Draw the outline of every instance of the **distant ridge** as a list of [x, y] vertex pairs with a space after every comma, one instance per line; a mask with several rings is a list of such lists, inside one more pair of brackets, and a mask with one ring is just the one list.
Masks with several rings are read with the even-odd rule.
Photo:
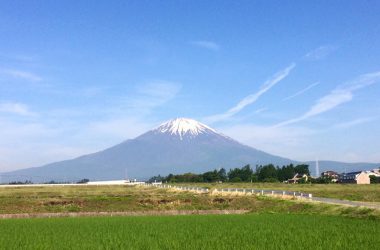
[[[134, 139], [128, 140], [105, 150], [73, 159], [53, 163], [38, 167], [23, 169], [2, 174], [2, 182], [30, 180], [34, 182], [61, 181], [73, 181], [85, 178], [92, 180], [101, 180], [124, 179], [126, 170], [129, 178], [146, 179], [154, 175], [166, 175], [170, 173], [181, 173], [190, 172], [199, 173], [222, 167], [229, 169], [250, 164], [253, 168], [257, 165], [270, 163], [281, 166], [292, 163], [296, 164], [300, 162], [267, 153], [240, 143], [195, 120], [186, 118], [176, 118], [162, 124], [158, 127], [139, 136]], [[362, 163], [345, 163], [329, 161], [319, 161], [320, 171], [329, 170], [337, 170], [342, 173], [342, 167], [349, 171], [374, 168], [379, 166], [380, 164]], [[307, 162], [310, 166], [310, 171], [314, 171], [314, 162]]]

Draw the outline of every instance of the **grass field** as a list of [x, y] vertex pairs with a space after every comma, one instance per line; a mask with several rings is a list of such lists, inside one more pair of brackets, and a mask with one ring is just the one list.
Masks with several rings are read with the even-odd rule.
[[167, 189], [150, 188], [127, 186], [63, 186], [58, 187], [22, 187], [0, 188], [0, 214], [15, 213], [73, 212], [90, 212], [139, 211], [162, 210], [197, 210], [220, 209], [249, 209], [253, 207], [261, 207], [265, 205], [263, 201], [258, 200], [253, 197], [239, 197], [220, 199], [204, 194], [199, 194], [184, 192], [174, 192]]
[[380, 242], [380, 225], [378, 221], [338, 217], [334, 216], [274, 214], [251, 214], [249, 215], [205, 215], [171, 216], [121, 217], [70, 218], [32, 219], [22, 219], [0, 220], [0, 245], [2, 249], [378, 249]]
[[290, 200], [284, 200], [267, 197], [257, 196], [213, 196], [206, 194], [198, 194], [187, 192], [174, 192], [170, 190], [147, 187], [117, 186], [58, 186], [56, 187], [20, 187], [0, 188], [0, 214], [12, 214], [29, 213], [33, 214], [42, 213], [90, 212], [117, 212], [140, 211], [195, 210], [247, 210], [256, 213], [284, 213], [307, 214], [341, 215], [348, 217], [371, 218], [380, 218], [380, 211], [371, 209], [345, 207], [323, 204], [314, 204]]
[[[380, 243], [380, 210], [310, 203], [296, 200], [285, 200], [264, 196], [218, 196], [176, 191], [151, 187], [115, 186], [89, 186], [10, 187], [0, 188], [0, 214], [90, 212], [120, 212], [184, 210], [249, 210], [249, 214], [239, 215], [201, 215], [169, 216], [105, 217], [0, 219], [0, 249], [377, 249]], [[281, 189], [281, 186], [265, 184], [260, 187], [267, 189]], [[310, 186], [304, 188], [326, 188], [331, 193], [330, 185]], [[229, 184], [229, 187], [247, 187], [251, 184]], [[346, 187], [341, 185], [341, 191], [348, 192]], [[201, 184], [201, 186], [216, 187], [208, 184]], [[300, 187], [305, 185], [290, 186]], [[376, 188], [369, 191], [375, 192]]]
[[363, 185], [347, 184], [294, 184], [272, 183], [224, 183], [220, 184], [214, 183], [189, 183], [185, 184], [179, 183], [176, 185], [187, 185], [212, 188], [228, 188], [226, 187], [235, 188], [246, 188], [265, 189], [274, 190], [297, 191], [307, 193], [311, 193], [315, 196], [319, 197], [332, 198], [343, 199], [355, 201], [380, 202], [380, 184]]

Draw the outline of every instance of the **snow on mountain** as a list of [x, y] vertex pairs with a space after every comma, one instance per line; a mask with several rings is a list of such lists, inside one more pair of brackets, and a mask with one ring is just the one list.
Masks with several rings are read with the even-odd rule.
[[206, 125], [194, 120], [185, 118], [178, 118], [166, 122], [157, 127], [133, 139], [125, 141], [112, 147], [99, 152], [79, 157], [75, 159], [52, 163], [41, 167], [19, 170], [8, 174], [15, 177], [6, 179], [7, 181], [30, 177], [34, 181], [65, 180], [79, 180], [85, 178], [92, 180], [110, 180], [123, 178], [127, 170], [129, 178], [145, 179], [155, 175], [161, 174], [194, 172], [199, 173], [222, 167], [226, 169], [243, 166], [247, 164], [254, 166], [258, 164], [272, 163], [281, 165], [293, 162], [292, 160], [269, 154], [242, 144], [217, 132]]
[[165, 133], [169, 133], [171, 135], [177, 135], [180, 137], [181, 141], [185, 135], [190, 136], [190, 138], [196, 136], [200, 134], [214, 133], [218, 133], [213, 129], [211, 128], [206, 125], [199, 122], [195, 120], [186, 118], [177, 118], [166, 122], [162, 124], [156, 129], [153, 130], [153, 132]]
[[[125, 173], [128, 172], [128, 177], [132, 178], [145, 179], [158, 174], [165, 175], [172, 173], [182, 173], [191, 172], [200, 173], [214, 169], [223, 167], [227, 169], [243, 166], [249, 164], [253, 167], [257, 165], [270, 163], [280, 166], [291, 163], [297, 164], [296, 161], [267, 153], [240, 143], [217, 132], [213, 129], [195, 120], [184, 118], [179, 118], [163, 123], [157, 128], [149, 131], [133, 139], [126, 141], [102, 151], [69, 160], [52, 163], [41, 167], [29, 168], [6, 173], [2, 177], [2, 182], [31, 180], [35, 182], [79, 180], [85, 178], [92, 180], [109, 180], [125, 178]], [[334, 166], [339, 166], [334, 162], [320, 162], [320, 170], [335, 170]], [[351, 164], [353, 171], [365, 166], [368, 169], [375, 168], [364, 163], [360, 165]], [[341, 167], [351, 171], [350, 164], [339, 163]]]

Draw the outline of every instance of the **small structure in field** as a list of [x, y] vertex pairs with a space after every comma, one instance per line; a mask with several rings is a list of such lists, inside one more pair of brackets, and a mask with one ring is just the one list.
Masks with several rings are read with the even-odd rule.
[[162, 181], [157, 182], [156, 180], [150, 184], [155, 185], [162, 185]]
[[138, 181], [135, 179], [133, 180], [129, 180], [129, 179], [127, 180], [118, 180], [100, 181], [92, 181], [85, 183], [88, 185], [138, 185], [143, 184], [146, 182]]
[[304, 179], [306, 183], [308, 180], [308, 176], [305, 174], [300, 174], [296, 173], [292, 179], [288, 179], [287, 183], [299, 183], [301, 179]]
[[345, 183], [364, 184], [370, 184], [370, 174], [369, 174], [365, 171], [357, 171], [359, 172], [355, 172], [345, 173], [341, 175], [340, 174], [339, 181], [341, 183]]

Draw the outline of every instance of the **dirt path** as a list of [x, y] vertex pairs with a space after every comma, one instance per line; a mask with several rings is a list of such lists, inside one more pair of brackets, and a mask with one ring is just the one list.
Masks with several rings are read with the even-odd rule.
[[56, 213], [34, 213], [12, 214], [1, 214], [0, 219], [23, 218], [43, 218], [64, 217], [88, 217], [111, 216], [146, 216], [169, 215], [190, 215], [195, 214], [199, 215], [218, 214], [244, 214], [248, 212], [248, 210], [167, 210], [165, 211], [138, 211], [116, 212], [90, 212]]

